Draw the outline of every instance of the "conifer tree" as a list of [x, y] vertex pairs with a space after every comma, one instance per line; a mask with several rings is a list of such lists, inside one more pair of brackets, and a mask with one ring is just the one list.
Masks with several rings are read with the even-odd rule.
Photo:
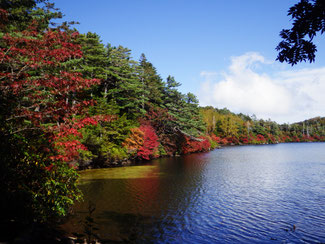
[[84, 78], [92, 79], [95, 78], [103, 80], [107, 79], [107, 73], [106, 69], [108, 65], [107, 51], [104, 46], [101, 42], [100, 37], [95, 33], [89, 32], [86, 34], [81, 34], [79, 37], [79, 42], [82, 48], [83, 56], [82, 60], [80, 58], [81, 64], [77, 67], [76, 71], [82, 73], [84, 76]]
[[174, 77], [168, 76], [165, 87], [164, 91], [165, 97], [165, 101], [164, 106], [167, 108], [170, 115], [176, 119], [170, 122], [173, 124], [174, 129], [191, 135], [196, 136], [205, 130], [203, 121], [199, 112], [198, 101], [194, 94], [190, 93], [185, 95], [181, 93], [176, 89], [181, 84], [175, 81]]
[[121, 114], [126, 113], [129, 118], [135, 118], [145, 113], [145, 111], [142, 107], [147, 100], [146, 96], [143, 96], [144, 92], [143, 89], [144, 89], [140, 81], [137, 76], [137, 62], [131, 59], [130, 50], [121, 46], [116, 47], [112, 47], [108, 46], [108, 55], [109, 63], [108, 67], [107, 88], [107, 98], [111, 100], [119, 109]]
[[93, 79], [95, 78], [100, 80], [100, 85], [92, 88], [91, 95], [95, 95], [96, 99], [98, 99], [103, 96], [106, 97], [107, 93], [108, 85], [107, 77], [108, 79], [108, 61], [107, 50], [101, 42], [100, 37], [95, 33], [89, 32], [86, 34], [81, 34], [78, 39], [78, 42], [81, 46], [83, 54], [83, 58], [78, 60], [69, 60], [66, 65], [70, 65], [73, 70], [82, 74], [85, 78], [89, 79]]
[[140, 71], [139, 75], [140, 81], [141, 81], [145, 91], [147, 91], [147, 99], [149, 102], [159, 106], [163, 103], [163, 84], [162, 79], [157, 73], [157, 71], [155, 67], [149, 62], [144, 54], [141, 54], [140, 61], [139, 60], [140, 66]]
[[6, 17], [8, 21], [5, 26], [6, 33], [17, 30], [20, 31], [26, 30], [30, 25], [33, 21], [38, 23], [38, 29], [41, 30], [47, 29], [50, 25], [54, 27], [53, 19], [62, 18], [62, 13], [58, 9], [53, 6], [55, 5], [47, 0], [0, 0], [0, 9], [6, 11]]

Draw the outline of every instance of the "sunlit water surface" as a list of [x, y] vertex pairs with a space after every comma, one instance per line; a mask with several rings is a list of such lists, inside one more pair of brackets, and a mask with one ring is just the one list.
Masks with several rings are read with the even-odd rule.
[[84, 194], [84, 202], [76, 205], [75, 214], [64, 227], [67, 231], [83, 233], [84, 229], [82, 224], [87, 216], [87, 208], [90, 200], [97, 207], [93, 214], [97, 228], [96, 232], [104, 242], [169, 243], [311, 243], [325, 242], [325, 143], [293, 143], [273, 145], [229, 147], [207, 153], [187, 155], [182, 157], [158, 159], [147, 165], [85, 171], [81, 173], [80, 187]]

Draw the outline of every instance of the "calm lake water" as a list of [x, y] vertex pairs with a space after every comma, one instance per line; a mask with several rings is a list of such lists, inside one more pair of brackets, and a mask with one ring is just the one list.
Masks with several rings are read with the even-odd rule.
[[289, 144], [229, 147], [206, 153], [188, 155], [181, 157], [154, 160], [148, 165], [84, 171], [80, 183], [80, 187], [84, 194], [84, 201], [76, 206], [75, 214], [64, 227], [71, 232], [76, 231], [82, 234], [83, 228], [80, 222], [86, 218], [89, 199], [95, 204], [97, 210], [93, 213], [100, 238], [109, 242], [164, 243], [310, 243], [325, 242], [325, 143], [293, 143]]

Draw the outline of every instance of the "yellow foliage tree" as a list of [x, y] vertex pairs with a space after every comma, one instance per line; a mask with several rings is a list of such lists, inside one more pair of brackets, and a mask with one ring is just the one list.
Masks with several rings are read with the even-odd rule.
[[138, 151], [143, 145], [144, 139], [144, 132], [143, 132], [138, 128], [133, 128], [129, 131], [131, 132], [128, 138], [124, 141], [122, 145], [128, 150], [128, 153], [134, 153]]

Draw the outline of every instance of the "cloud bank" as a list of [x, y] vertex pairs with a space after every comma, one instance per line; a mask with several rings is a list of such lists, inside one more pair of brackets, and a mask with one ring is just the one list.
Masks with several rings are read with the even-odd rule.
[[213, 106], [218, 108], [222, 108], [226, 107], [236, 113], [242, 113], [250, 115], [255, 114], [258, 118], [275, 120], [279, 123], [296, 122], [318, 116], [325, 116], [325, 67], [320, 68], [283, 71], [276, 70], [277, 66], [267, 60], [261, 55], [252, 51], [241, 56], [231, 58], [231, 63], [226, 72], [220, 73], [208, 71], [202, 71], [200, 75], [203, 80], [201, 84], [201, 89], [198, 96], [202, 106]]

